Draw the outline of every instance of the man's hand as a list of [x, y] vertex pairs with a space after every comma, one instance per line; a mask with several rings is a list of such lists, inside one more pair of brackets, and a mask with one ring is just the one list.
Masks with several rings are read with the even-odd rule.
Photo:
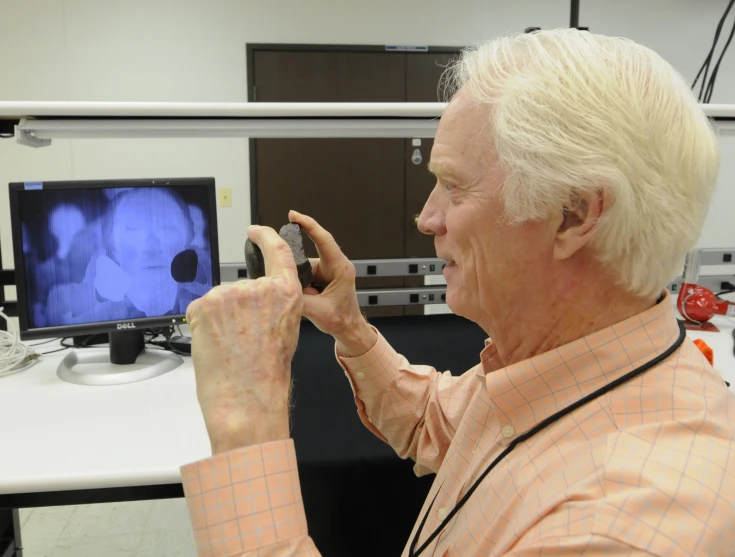
[[256, 280], [247, 280], [214, 288], [203, 297], [191, 303], [186, 313], [192, 336], [192, 356], [196, 375], [197, 393], [214, 454], [249, 445], [284, 439], [290, 437], [288, 412], [292, 359], [296, 349], [303, 306], [303, 296], [292, 251], [272, 228], [253, 226], [248, 231], [249, 238], [260, 247], [264, 256], [266, 275]]
[[290, 221], [299, 224], [315, 244], [319, 255], [319, 259], [311, 259], [314, 282], [327, 284], [325, 290], [320, 293], [313, 287], [304, 288], [304, 299], [303, 314], [321, 331], [334, 337], [341, 352], [346, 355], [360, 356], [370, 350], [377, 340], [377, 335], [362, 316], [358, 301], [355, 280], [356, 276], [355, 267], [342, 252], [331, 234], [322, 227], [313, 218], [290, 210], [289, 217]]

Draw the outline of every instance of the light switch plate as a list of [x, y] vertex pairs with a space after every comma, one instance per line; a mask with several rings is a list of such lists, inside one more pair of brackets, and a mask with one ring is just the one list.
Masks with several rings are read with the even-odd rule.
[[232, 207], [231, 188], [219, 188], [218, 192], [219, 194], [219, 207]]

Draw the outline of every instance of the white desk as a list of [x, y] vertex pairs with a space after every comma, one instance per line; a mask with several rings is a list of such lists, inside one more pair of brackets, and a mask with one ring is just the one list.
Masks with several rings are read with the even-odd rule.
[[[190, 358], [185, 358], [184, 365], [162, 376], [136, 383], [106, 387], [94, 387], [69, 384], [57, 378], [56, 369], [65, 351], [43, 357], [39, 363], [27, 371], [0, 379], [0, 439], [3, 449], [0, 458], [0, 495], [51, 491], [78, 490], [180, 483], [179, 466], [211, 455], [210, 446], [196, 396], [193, 366]], [[40, 353], [58, 348], [57, 342], [35, 347]]]
[[[108, 488], [176, 484], [180, 483], [179, 466], [210, 455], [210, 446], [196, 397], [193, 369], [190, 358], [185, 358], [185, 364], [173, 371], [150, 380], [126, 385], [95, 387], [68, 384], [57, 378], [55, 370], [65, 351], [43, 357], [41, 362], [28, 371], [0, 379], [0, 444], [3, 448], [0, 458], [0, 501], [3, 495], [74, 490], [92, 490]], [[701, 338], [713, 348], [716, 368], [735, 392], [735, 362], [732, 333], [735, 320], [717, 317], [713, 322], [722, 329], [720, 333], [689, 332], [690, 338]], [[54, 343], [36, 347], [40, 351], [52, 350], [58, 346]]]

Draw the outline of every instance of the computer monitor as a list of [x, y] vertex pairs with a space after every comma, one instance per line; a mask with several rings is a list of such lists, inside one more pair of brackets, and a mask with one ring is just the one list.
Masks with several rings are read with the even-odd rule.
[[172, 179], [67, 181], [11, 183], [9, 189], [21, 340], [109, 333], [109, 351], [76, 350], [67, 355], [57, 371], [61, 378], [74, 383], [99, 385], [132, 382], [159, 375], [178, 366], [184, 360], [172, 353], [145, 349], [144, 330], [184, 324], [187, 306], [220, 282], [214, 178], [178, 178]]

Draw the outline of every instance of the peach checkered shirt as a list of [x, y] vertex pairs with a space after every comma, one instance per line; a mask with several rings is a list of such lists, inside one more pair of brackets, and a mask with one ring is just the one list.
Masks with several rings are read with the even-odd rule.
[[[517, 447], [486, 477], [464, 507], [422, 555], [431, 556], [645, 555], [676, 556], [735, 554], [735, 398], [695, 345], [688, 338], [680, 349], [656, 367], [569, 414]], [[514, 438], [547, 417], [665, 351], [676, 341], [679, 331], [669, 295], [656, 306], [621, 323], [525, 361], [502, 368], [491, 340], [487, 342], [479, 365], [458, 377], [407, 362], [381, 337], [371, 351], [359, 358], [339, 358], [354, 389], [359, 416], [368, 428], [391, 445], [401, 457], [414, 459], [416, 474], [437, 473], [421, 517], [436, 496], [417, 547], [422, 544], [485, 468]], [[262, 556], [319, 555], [307, 532], [292, 440], [234, 450], [182, 468], [182, 477], [200, 556]], [[380, 535], [367, 527], [365, 535]]]

